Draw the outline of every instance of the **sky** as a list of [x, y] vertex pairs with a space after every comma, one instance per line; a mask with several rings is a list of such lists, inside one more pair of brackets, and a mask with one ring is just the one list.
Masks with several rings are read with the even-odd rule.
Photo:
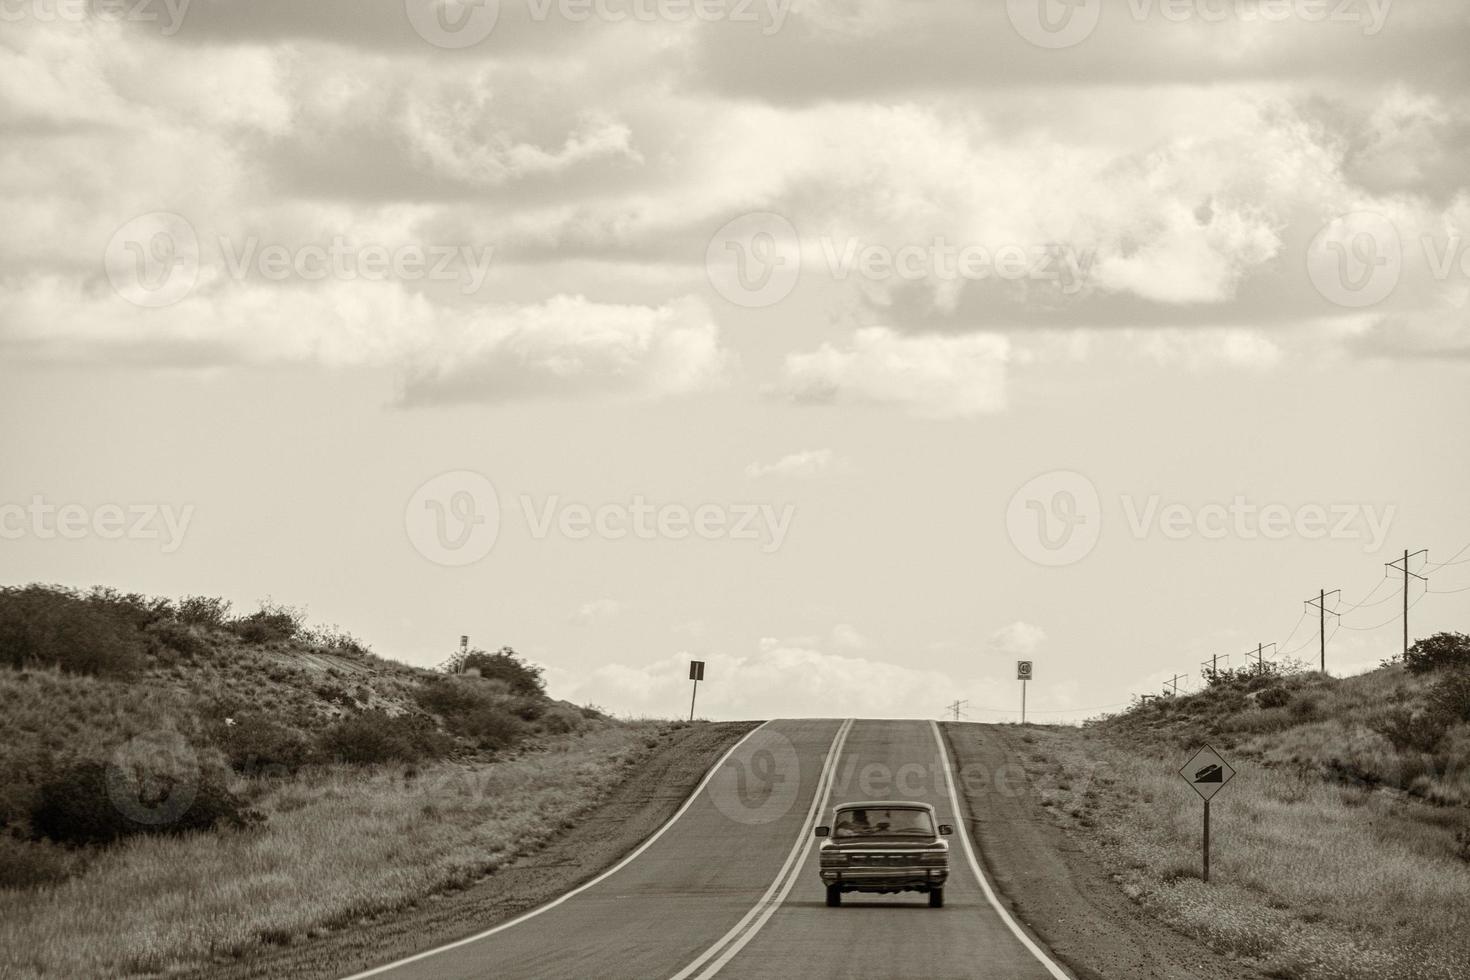
[[1032, 661], [1031, 719], [1074, 722], [1178, 681], [1196, 689], [1202, 660], [1257, 648], [1317, 662], [1318, 616], [1304, 601], [1327, 591], [1328, 669], [1367, 670], [1401, 646], [1401, 556], [1410, 551], [1411, 634], [1465, 628], [1470, 611], [1470, 329], [1470, 11], [1434, 0], [1006, 0], [253, 0], [2, 0], [0, 26], [0, 581], [226, 596], [243, 612], [269, 598], [351, 631], [385, 656], [432, 667], [457, 646], [511, 647], [545, 668], [552, 695], [637, 717], [687, 713], [690, 658], [708, 662], [697, 713], [713, 719], [794, 716], [936, 717], [957, 699], [972, 720], [1015, 720], [1018, 660]]

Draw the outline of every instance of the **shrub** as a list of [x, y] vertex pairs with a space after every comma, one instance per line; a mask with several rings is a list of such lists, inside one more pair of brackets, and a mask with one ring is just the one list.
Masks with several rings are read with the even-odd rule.
[[1404, 656], [1404, 664], [1409, 671], [1415, 673], [1425, 673], [1448, 668], [1470, 670], [1470, 637], [1460, 633], [1441, 632], [1415, 642]]
[[211, 650], [210, 645], [189, 626], [176, 621], [160, 621], [149, 626], [146, 633], [152, 652], [156, 654], [161, 650], [171, 651], [191, 660], [207, 657]]
[[233, 724], [221, 724], [216, 730], [216, 740], [230, 765], [235, 771], [255, 775], [269, 775], [294, 773], [311, 760], [312, 747], [307, 738], [298, 732], [258, 714], [247, 714], [233, 718]]
[[1398, 751], [1432, 752], [1444, 736], [1449, 726], [1449, 718], [1436, 711], [1428, 710], [1416, 712], [1404, 707], [1393, 707], [1370, 722], [1370, 727], [1389, 740]]
[[582, 711], [574, 707], [566, 705], [555, 705], [543, 713], [540, 720], [543, 727], [547, 732], [554, 734], [564, 734], [574, 732], [580, 729], [585, 721]]
[[204, 769], [188, 773], [157, 768], [129, 775], [118, 766], [95, 761], [76, 762], [41, 785], [31, 822], [35, 831], [59, 843], [105, 843], [137, 834], [176, 833], [225, 826], [245, 826], [260, 819], [229, 791], [219, 774]]
[[1271, 687], [1261, 691], [1257, 698], [1258, 704], [1264, 708], [1286, 707], [1292, 700], [1291, 692], [1283, 687], [1277, 687]]
[[303, 614], [295, 609], [264, 600], [258, 612], [229, 621], [228, 628], [246, 643], [261, 644], [291, 640], [302, 632]]
[[544, 697], [545, 687], [542, 668], [521, 660], [512, 648], [506, 647], [493, 654], [480, 650], [471, 651], [463, 660], [463, 669], [477, 669], [481, 677], [504, 680], [508, 685], [512, 693], [527, 696]]
[[522, 717], [517, 712], [525, 699], [508, 698], [499, 693], [504, 690], [504, 682], [470, 677], [449, 677], [431, 681], [420, 686], [415, 692], [415, 698], [421, 707], [443, 719], [446, 728], [451, 732], [474, 740], [483, 748], [497, 749], [507, 747], [519, 739], [523, 733]]
[[208, 629], [221, 629], [228, 623], [231, 603], [223, 598], [200, 596], [188, 596], [179, 600], [176, 607], [176, 618], [184, 624], [198, 626]]
[[80, 862], [79, 856], [46, 841], [25, 841], [10, 835], [0, 834], [0, 889], [22, 890], [57, 883], [68, 878]]
[[373, 765], [394, 762], [414, 762], [446, 756], [453, 750], [452, 740], [434, 728], [431, 722], [422, 717], [390, 716], [379, 710], [361, 712], [341, 719], [321, 733], [319, 743], [322, 753], [340, 762], [357, 765]]
[[130, 615], [111, 601], [89, 602], [71, 590], [35, 585], [0, 589], [0, 662], [13, 667], [55, 666], [68, 672], [106, 676], [133, 676], [143, 665], [144, 642]]
[[1470, 672], [1457, 672], [1439, 680], [1429, 693], [1428, 700], [1434, 711], [1456, 721], [1470, 721]]

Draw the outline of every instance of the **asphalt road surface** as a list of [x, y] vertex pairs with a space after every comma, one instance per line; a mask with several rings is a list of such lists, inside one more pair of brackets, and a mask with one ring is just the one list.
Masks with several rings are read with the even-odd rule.
[[[768, 980], [772, 978], [994, 978], [998, 980], [1042, 980], [1069, 976], [992, 899], [956, 811], [950, 765], [936, 726], [926, 721], [785, 720], [765, 724], [734, 746], [669, 823], [610, 871], [554, 902], [466, 940], [353, 976], [401, 980], [463, 980], [504, 977], [579, 980]], [[939, 820], [956, 826], [944, 909], [930, 909], [923, 894], [846, 894], [841, 908], [826, 908], [811, 827], [830, 822], [831, 807], [848, 799], [918, 799], [935, 805]]]

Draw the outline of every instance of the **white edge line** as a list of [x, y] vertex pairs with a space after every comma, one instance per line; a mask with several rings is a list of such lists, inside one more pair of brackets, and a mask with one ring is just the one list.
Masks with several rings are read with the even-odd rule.
[[970, 838], [967, 821], [956, 791], [956, 783], [952, 775], [950, 758], [938, 723], [931, 720], [931, 724], [944, 766], [945, 778], [948, 785], [952, 809], [959, 826], [959, 834], [970, 865], [989, 903], [1016, 937], [1047, 969], [1056, 980], [1073, 980], [1070, 976], [1043, 951], [1018, 924], [999, 900], [978, 860]]
[[610, 877], [639, 857], [674, 825], [700, 795], [718, 771], [746, 741], [770, 724], [769, 720], [753, 728], [734, 744], [711, 766], [702, 779], [677, 811], [655, 832], [616, 864], [589, 881], [547, 903], [537, 907], [519, 916], [479, 933], [347, 977], [342, 980], [362, 980], [484, 939], [543, 914]]
[[[801, 845], [801, 856], [785, 881], [777, 897], [763, 908], [760, 916], [745, 933], [732, 942], [709, 968], [702, 972], [696, 980], [707, 980], [720, 972], [759, 932], [785, 901], [805, 865], [815, 839], [809, 828], [805, 827], [806, 832], [799, 841]], [[829, 807], [840, 764], [840, 756], [854, 721], [849, 718], [840, 734], [840, 744], [833, 744], [833, 766], [824, 791], [819, 786], [818, 795], [822, 799], [814, 814], [818, 817]], [[807, 824], [813, 824], [813, 816], [809, 814]]]

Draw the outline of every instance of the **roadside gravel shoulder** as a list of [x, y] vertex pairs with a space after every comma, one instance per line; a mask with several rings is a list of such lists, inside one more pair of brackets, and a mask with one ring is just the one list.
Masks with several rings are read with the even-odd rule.
[[1244, 964], [1224, 958], [1197, 941], [1153, 919], [1124, 894], [1101, 858], [1059, 826], [1028, 787], [1012, 735], [1004, 727], [964, 723], [947, 723], [941, 726], [958, 770], [969, 775], [958, 782], [966, 806], [969, 829], [990, 879], [1013, 912], [1080, 980], [1259, 980], [1263, 975]]

